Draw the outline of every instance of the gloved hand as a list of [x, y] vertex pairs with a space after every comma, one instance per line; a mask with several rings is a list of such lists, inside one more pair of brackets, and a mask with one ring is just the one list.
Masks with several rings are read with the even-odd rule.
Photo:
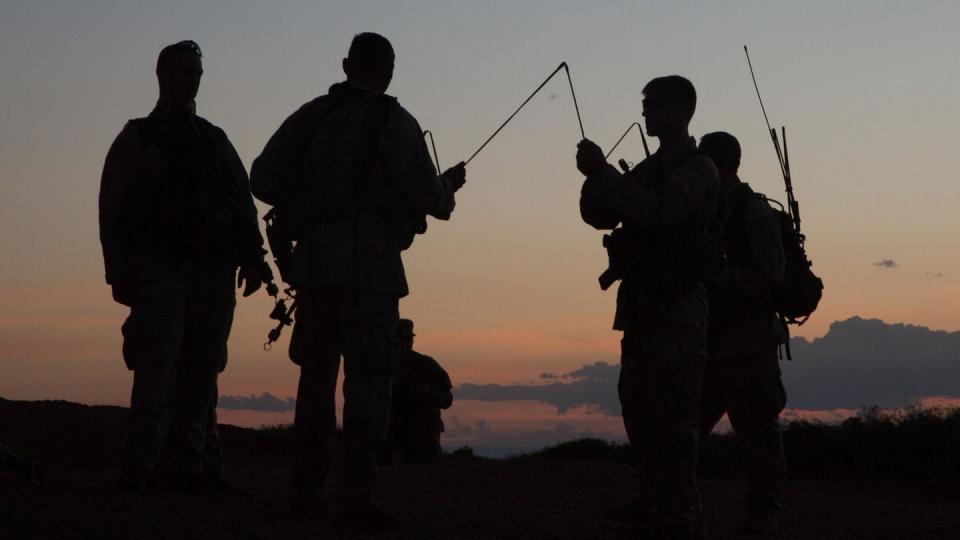
[[263, 283], [263, 279], [260, 274], [259, 270], [256, 266], [246, 265], [241, 267], [238, 274], [237, 285], [238, 288], [245, 285], [242, 295], [244, 297], [248, 297], [260, 289]]
[[608, 164], [600, 147], [588, 139], [583, 139], [577, 146], [578, 150], [576, 156], [576, 164], [579, 171], [589, 178], [598, 174]]
[[461, 162], [443, 172], [441, 176], [447, 179], [451, 184], [455, 191], [459, 190], [465, 183], [465, 162]]

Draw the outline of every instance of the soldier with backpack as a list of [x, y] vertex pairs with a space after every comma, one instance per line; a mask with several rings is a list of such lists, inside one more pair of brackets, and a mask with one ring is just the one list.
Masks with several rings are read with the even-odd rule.
[[598, 229], [614, 229], [604, 240], [611, 266], [601, 279], [603, 289], [614, 279], [620, 279], [614, 328], [623, 332], [618, 390], [627, 436], [640, 457], [642, 480], [636, 501], [607, 513], [612, 520], [640, 525], [652, 537], [687, 539], [693, 537], [698, 504], [695, 473], [700, 431], [698, 418], [701, 386], [706, 360], [707, 302], [705, 285], [715, 267], [714, 250], [706, 228], [713, 216], [719, 181], [713, 162], [697, 152], [696, 142], [687, 131], [696, 107], [696, 92], [690, 80], [674, 75], [652, 79], [643, 89], [643, 113], [647, 133], [660, 139], [660, 147], [654, 154], [623, 175], [607, 162], [599, 147], [587, 139], [578, 144], [577, 167], [587, 177], [581, 191], [580, 207], [582, 220]]
[[340, 518], [363, 527], [389, 527], [396, 520], [373, 502], [377, 462], [387, 433], [393, 376], [400, 349], [398, 337], [399, 299], [409, 293], [401, 255], [427, 227], [426, 215], [448, 220], [454, 207], [454, 194], [465, 183], [465, 167], [462, 163], [438, 175], [429, 156], [419, 123], [391, 96], [386, 95], [394, 70], [394, 50], [387, 38], [371, 32], [355, 35], [343, 64], [347, 80], [333, 85], [327, 94], [305, 104], [281, 125], [253, 165], [251, 174], [254, 195], [273, 207], [266, 232], [283, 278], [295, 293], [296, 316], [290, 346], [290, 359], [301, 368], [294, 424], [294, 504], [303, 510], [324, 509], [324, 493], [333, 459], [337, 432], [335, 396], [341, 354], [344, 358], [343, 463], [339, 485]]
[[702, 136], [699, 151], [715, 163], [721, 177], [721, 192], [714, 232], [726, 252], [726, 262], [709, 287], [710, 317], [708, 331], [709, 355], [701, 403], [702, 441], [706, 438], [725, 412], [747, 453], [748, 483], [746, 518], [741, 531], [763, 539], [776, 533], [781, 494], [785, 475], [785, 463], [779, 416], [786, 403], [778, 357], [778, 348], [788, 338], [776, 308], [777, 293], [783, 283], [786, 261], [779, 214], [762, 194], [756, 193], [737, 176], [742, 151], [736, 138], [726, 132], [715, 132]]

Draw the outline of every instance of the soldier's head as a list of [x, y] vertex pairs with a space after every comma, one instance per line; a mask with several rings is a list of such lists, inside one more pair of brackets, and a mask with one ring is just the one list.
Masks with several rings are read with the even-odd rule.
[[197, 94], [203, 72], [201, 50], [195, 42], [187, 40], [167, 46], [161, 50], [157, 60], [156, 72], [158, 79], [160, 94], [160, 100], [176, 107], [187, 106], [192, 103]]
[[741, 158], [741, 148], [737, 139], [732, 135], [726, 132], [713, 132], [705, 135], [701, 138], [698, 148], [701, 153], [713, 161], [722, 179], [727, 180], [736, 177]]
[[400, 319], [397, 328], [397, 334], [401, 344], [401, 348], [404, 350], [412, 350], [415, 335], [414, 330], [414, 324], [412, 320], [408, 319]]
[[694, 87], [688, 79], [678, 75], [671, 75], [652, 79], [643, 89], [643, 115], [645, 119], [647, 135], [658, 137], [667, 136], [677, 133], [685, 133], [696, 109], [697, 95]]
[[354, 36], [349, 49], [347, 58], [343, 59], [342, 66], [348, 80], [362, 84], [371, 88], [376, 94], [383, 94], [387, 89], [392, 79], [394, 67], [395, 55], [392, 45], [384, 36], [370, 32], [364, 32]]

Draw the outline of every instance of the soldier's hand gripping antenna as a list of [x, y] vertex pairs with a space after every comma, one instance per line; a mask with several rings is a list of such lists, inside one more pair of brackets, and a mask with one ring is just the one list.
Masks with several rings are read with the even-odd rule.
[[[642, 125], [638, 122], [633, 122], [620, 137], [604, 157], [608, 159], [624, 139], [630, 132], [633, 127], [636, 126], [641, 137], [642, 142], [646, 157], [649, 158], [650, 154], [649, 148], [644, 133]], [[618, 163], [623, 171], [626, 172], [630, 169], [629, 163], [622, 159]]]
[[561, 69], [565, 70], [570, 88], [581, 133], [581, 138], [586, 138], [576, 97], [569, 68], [566, 62], [562, 62], [520, 105], [483, 143], [463, 164], [469, 164], [470, 162], [516, 115]]

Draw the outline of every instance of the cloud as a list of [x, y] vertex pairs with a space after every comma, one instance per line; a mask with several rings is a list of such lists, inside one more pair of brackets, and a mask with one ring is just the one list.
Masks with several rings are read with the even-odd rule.
[[873, 263], [872, 264], [877, 267], [884, 269], [894, 269], [898, 267], [898, 264], [892, 259], [885, 258], [880, 260]]
[[886, 323], [879, 320], [854, 317], [845, 321], [833, 323], [825, 336], [809, 342], [799, 337], [791, 341], [794, 361], [781, 363], [788, 394], [788, 405], [795, 408], [814, 409], [854, 408], [864, 406], [898, 407], [919, 401], [930, 396], [960, 397], [960, 332], [935, 331], [922, 326]]
[[217, 404], [218, 408], [226, 409], [274, 412], [285, 412], [295, 410], [296, 399], [292, 397], [284, 398], [286, 399], [279, 398], [267, 392], [265, 392], [260, 395], [241, 396], [221, 395]]
[[455, 399], [486, 401], [538, 401], [556, 406], [558, 413], [563, 414], [573, 407], [586, 406], [608, 415], [620, 415], [620, 407], [617, 395], [617, 379], [619, 375], [619, 366], [598, 362], [568, 373], [557, 375], [547, 373], [540, 376], [546, 380], [564, 379], [572, 382], [553, 382], [546, 384], [476, 384], [464, 383], [454, 390]]
[[[833, 323], [825, 336], [811, 341], [796, 337], [790, 341], [794, 360], [780, 362], [788, 395], [788, 407], [807, 410], [855, 409], [866, 406], [899, 407], [918, 402], [930, 396], [960, 397], [960, 332], [934, 331], [922, 326], [895, 324], [855, 317]], [[619, 366], [598, 362], [567, 373], [542, 376], [544, 384], [463, 384], [455, 390], [455, 399], [487, 401], [537, 401], [555, 406], [561, 416], [573, 408], [583, 406], [610, 416], [619, 415], [621, 410], [617, 393]]]

